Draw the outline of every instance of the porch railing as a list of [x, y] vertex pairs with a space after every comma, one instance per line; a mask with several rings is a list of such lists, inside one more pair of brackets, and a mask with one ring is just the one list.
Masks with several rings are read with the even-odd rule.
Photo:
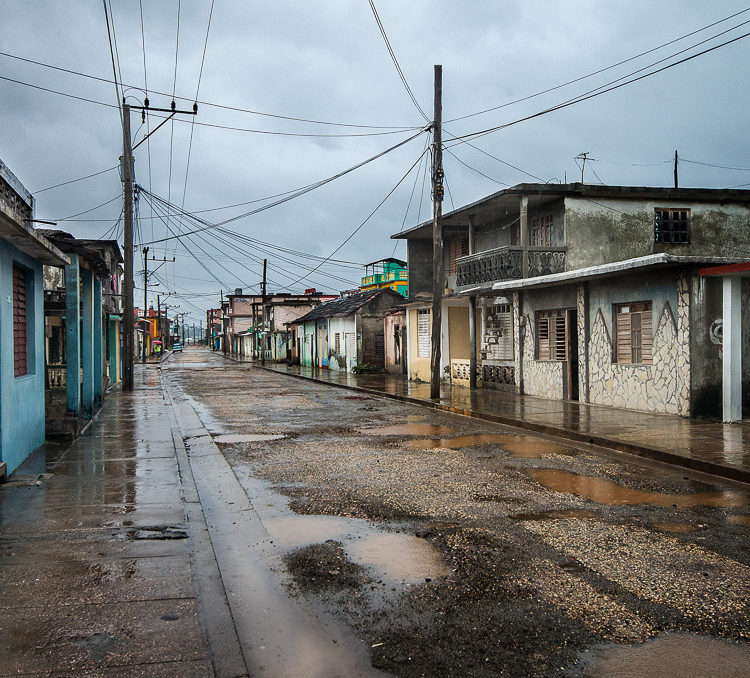
[[565, 271], [565, 247], [538, 247], [504, 246], [456, 259], [456, 286], [461, 287], [476, 284], [523, 278], [523, 256], [525, 250], [528, 254], [528, 277], [532, 277]]

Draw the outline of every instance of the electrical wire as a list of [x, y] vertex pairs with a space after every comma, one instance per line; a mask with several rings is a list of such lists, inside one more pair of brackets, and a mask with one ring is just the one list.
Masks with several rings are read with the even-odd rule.
[[455, 137], [458, 141], [451, 146], [466, 143], [467, 139], [480, 137], [518, 124], [602, 95], [652, 76], [726, 46], [750, 36], [750, 32], [748, 32], [719, 44], [652, 71], [609, 87], [603, 85], [604, 89], [597, 89], [567, 101], [501, 125]]
[[[117, 108], [120, 116], [121, 124], [123, 123], [123, 112], [120, 104], [121, 100], [120, 90], [118, 86], [117, 71], [115, 65], [115, 59], [112, 38], [110, 28], [110, 24], [106, 1], [107, 0], [103, 0], [103, 5], [107, 30], [113, 72], [114, 82], [116, 93]], [[71, 97], [75, 99], [80, 97]], [[39, 89], [44, 89], [40, 87]]]
[[[416, 129], [416, 126], [402, 125], [371, 125], [325, 121], [264, 112], [233, 106], [224, 105], [198, 99], [195, 103], [203, 106], [271, 118], [319, 125], [371, 129], [392, 129], [403, 130]], [[0, 51], [0, 55], [9, 58], [89, 79], [101, 82], [112, 84], [112, 80], [78, 71], [57, 66], [6, 52]], [[175, 99], [180, 101], [193, 102], [194, 98], [175, 95]], [[170, 96], [167, 92], [152, 89], [151, 93], [162, 96]], [[140, 89], [138, 86], [122, 83], [125, 88]], [[101, 104], [103, 102], [92, 102]]]
[[81, 212], [63, 218], [53, 219], [49, 221], [52, 221], [58, 222], [74, 220], [78, 216], [92, 212], [117, 200], [122, 199], [122, 194], [118, 194], [114, 197], [101, 204]]
[[747, 12], [750, 11], [749, 7], [705, 26], [635, 55], [605, 67], [555, 86], [543, 90], [500, 105], [469, 114], [461, 116], [445, 121], [445, 123], [449, 123], [473, 117], [504, 108], [542, 95], [581, 81], [612, 69], [635, 60], [711, 28]]
[[[427, 130], [423, 129], [410, 137], [359, 163], [328, 178], [324, 179], [270, 203], [244, 213], [213, 224], [202, 220], [205, 225], [199, 229], [186, 233], [188, 234], [211, 229], [248, 217], [279, 205], [301, 196], [348, 174], [412, 141]], [[145, 245], [154, 244], [170, 240], [173, 238], [163, 238], [140, 244]], [[174, 205], [170, 204], [171, 209], [180, 209]]]
[[[326, 259], [325, 261], [329, 260], [334, 255], [344, 247], [365, 225], [395, 191], [411, 172], [417, 164], [421, 162], [422, 157], [427, 153], [423, 151], [402, 177], [398, 181], [395, 185], [386, 195], [369, 215], [365, 219], [361, 224], [354, 229], [333, 251]], [[314, 268], [308, 271], [308, 274], [314, 273], [326, 262], [322, 262]], [[303, 277], [292, 283], [290, 287], [305, 278]]]
[[43, 192], [74, 183], [80, 181], [104, 174], [113, 170], [118, 169], [119, 165], [118, 165], [90, 174], [67, 181], [43, 188], [32, 192], [33, 195], [37, 195]]
[[432, 122], [426, 114], [418, 102], [409, 85], [398, 61], [377, 11], [373, 0], [369, 0], [370, 7], [391, 58], [401, 80], [412, 102], [427, 123]]

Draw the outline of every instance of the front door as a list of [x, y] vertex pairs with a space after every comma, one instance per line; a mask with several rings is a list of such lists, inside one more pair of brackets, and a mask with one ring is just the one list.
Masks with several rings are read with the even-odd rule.
[[328, 342], [327, 323], [318, 325], [318, 351], [319, 361], [318, 365], [321, 367], [328, 367]]

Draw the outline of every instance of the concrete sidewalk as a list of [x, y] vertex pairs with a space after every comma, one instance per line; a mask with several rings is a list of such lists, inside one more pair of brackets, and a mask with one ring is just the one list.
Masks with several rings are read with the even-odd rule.
[[430, 399], [430, 384], [411, 382], [401, 375], [383, 374], [352, 374], [339, 371], [266, 363], [266, 369], [329, 384], [376, 393], [384, 396], [569, 439], [578, 442], [592, 444], [750, 484], [750, 422], [727, 424], [711, 419], [689, 419], [677, 416], [646, 413], [558, 400], [552, 400], [487, 389], [471, 390], [467, 388], [442, 384], [440, 400]]
[[0, 489], [0, 675], [131, 676], [238, 676], [247, 675], [211, 547], [210, 540], [171, 404], [163, 393], [159, 367], [135, 365], [136, 390], [131, 393], [111, 389], [103, 408], [77, 441], [66, 448], [49, 446], [36, 452]]

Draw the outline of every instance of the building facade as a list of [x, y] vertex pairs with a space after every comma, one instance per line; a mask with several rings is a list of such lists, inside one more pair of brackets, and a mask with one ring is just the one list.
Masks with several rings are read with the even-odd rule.
[[[719, 415], [722, 390], [722, 280], [700, 275], [702, 267], [740, 262], [750, 258], [750, 192], [737, 190], [521, 184], [444, 216], [445, 293], [442, 303], [441, 363], [446, 377], [463, 386], [471, 383], [472, 371], [478, 387], [507, 389], [524, 394], [684, 416]], [[411, 378], [429, 380], [432, 275], [430, 222], [395, 236], [408, 239], [410, 299], [408, 321]], [[742, 377], [747, 412], [750, 375], [750, 341], [742, 340]], [[739, 281], [743, 327], [750, 327], [750, 280]], [[473, 348], [468, 343], [473, 321], [476, 340]]]

